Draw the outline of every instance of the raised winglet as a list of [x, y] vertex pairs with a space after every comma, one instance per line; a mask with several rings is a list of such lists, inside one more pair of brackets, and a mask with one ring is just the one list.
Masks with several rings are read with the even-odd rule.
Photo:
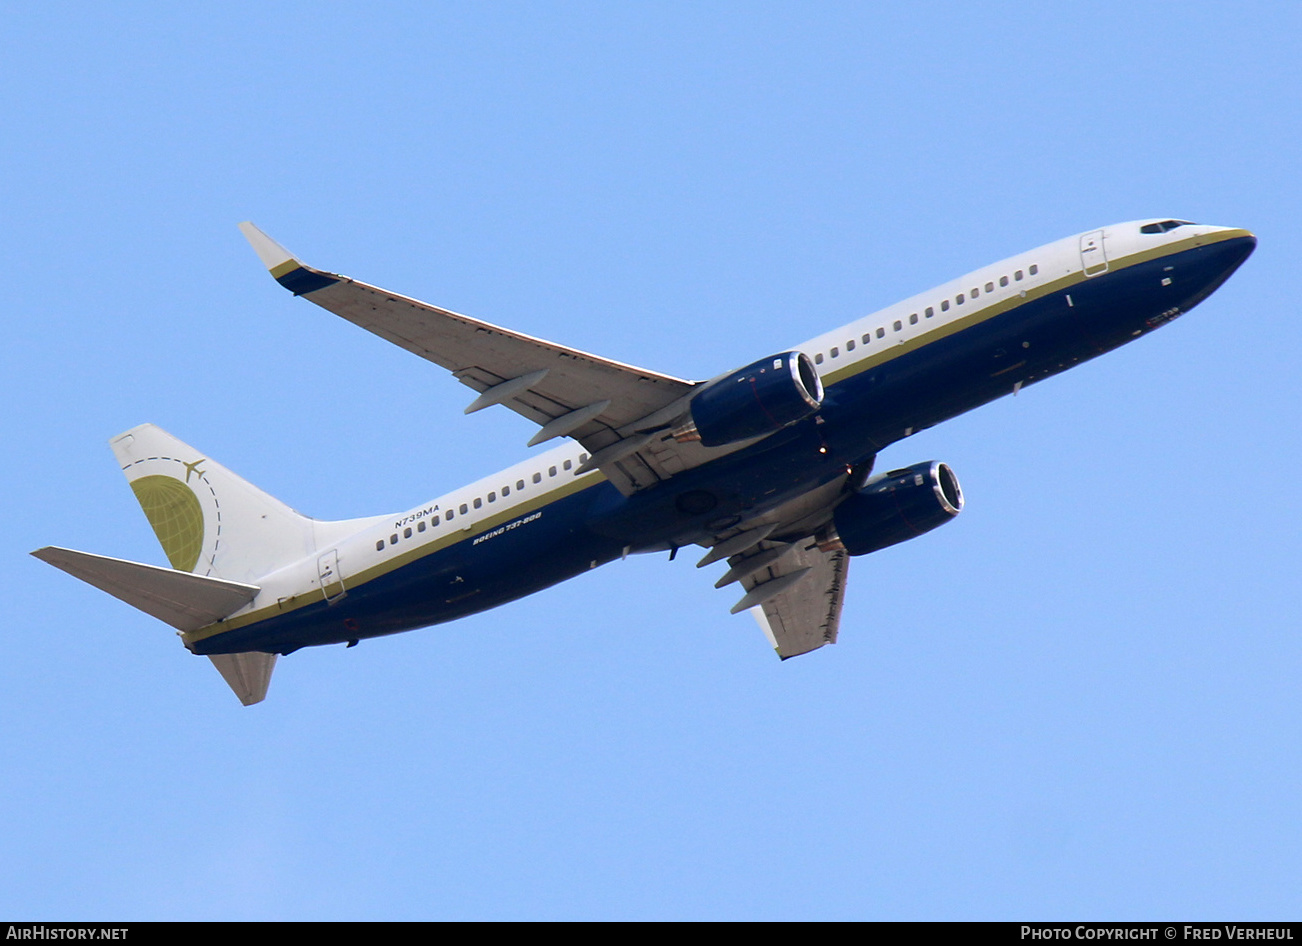
[[292, 254], [272, 239], [248, 220], [239, 224], [239, 228], [268, 270], [275, 274], [276, 270], [286, 263], [292, 262], [297, 265], [301, 265]]
[[240, 229], [272, 276], [283, 286], [296, 295], [301, 295], [315, 291], [338, 282], [338, 277], [306, 266], [285, 249], [250, 222], [246, 221], [239, 224]]

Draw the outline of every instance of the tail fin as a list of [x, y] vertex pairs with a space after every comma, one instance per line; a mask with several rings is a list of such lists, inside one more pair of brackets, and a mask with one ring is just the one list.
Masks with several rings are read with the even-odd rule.
[[247, 706], [260, 702], [265, 698], [278, 655], [258, 652], [232, 654], [210, 655], [210, 660], [243, 704]]
[[[304, 558], [379, 519], [324, 521], [303, 516], [156, 426], [146, 423], [112, 439], [111, 446], [173, 570], [49, 546], [31, 554], [184, 631], [197, 629], [236, 612], [256, 598], [261, 578]], [[246, 706], [264, 699], [276, 659], [275, 654], [248, 652], [210, 656], [214, 665]]]
[[112, 439], [111, 446], [173, 569], [200, 575], [251, 583], [285, 565], [310, 555], [316, 547], [318, 522], [300, 514], [156, 426], [146, 423]]

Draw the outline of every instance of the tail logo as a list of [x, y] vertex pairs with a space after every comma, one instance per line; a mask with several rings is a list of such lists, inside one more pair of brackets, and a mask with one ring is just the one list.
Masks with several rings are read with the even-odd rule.
[[[200, 466], [205, 462], [204, 457], [189, 463], [173, 457], [156, 456], [132, 462], [127, 468], [129, 483], [171, 566], [180, 571], [195, 572], [205, 560], [210, 562], [220, 535], [220, 507], [211, 483]], [[206, 544], [213, 546], [205, 556]]]

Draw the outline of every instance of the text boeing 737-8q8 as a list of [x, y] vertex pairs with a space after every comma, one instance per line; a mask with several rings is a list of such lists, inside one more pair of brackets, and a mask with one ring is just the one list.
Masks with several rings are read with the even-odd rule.
[[511, 601], [632, 552], [706, 548], [699, 565], [728, 560], [716, 586], [741, 585], [733, 613], [750, 610], [781, 658], [803, 654], [836, 640], [850, 560], [929, 531], [955, 517], [964, 505], [958, 479], [944, 462], [923, 462], [875, 475], [874, 459], [889, 444], [1145, 335], [1191, 309], [1221, 285], [1256, 247], [1249, 231], [1167, 219], [1124, 223], [1069, 237], [976, 271], [803, 343], [702, 383], [678, 379], [517, 333], [305, 265], [248, 222], [241, 229], [276, 280], [288, 290], [441, 367], [477, 393], [466, 413], [501, 404], [540, 425], [529, 446], [566, 437], [570, 442], [408, 511], [359, 520], [325, 521], [304, 517], [154, 425], [135, 427], [110, 443], [172, 567], [166, 568], [48, 546], [32, 554], [176, 627], [191, 653], [209, 656], [245, 705], [264, 699], [276, 657], [312, 645], [346, 643], [445, 622]]

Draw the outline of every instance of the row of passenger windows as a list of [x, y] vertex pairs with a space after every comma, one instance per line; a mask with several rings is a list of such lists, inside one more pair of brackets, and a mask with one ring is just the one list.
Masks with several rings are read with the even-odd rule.
[[[964, 305], [969, 295], [974, 300], [980, 297], [983, 287], [972, 287], [970, 293], [958, 293], [954, 298], [954, 304]], [[883, 326], [875, 329], [875, 333], [865, 333], [860, 341], [864, 345], [869, 345], [874, 335], [878, 339], [884, 338], [888, 329]], [[854, 338], [846, 341], [844, 348], [847, 353], [855, 350], [858, 344]], [[840, 357], [841, 350], [839, 346], [833, 346], [827, 354], [832, 359]], [[939, 302], [940, 311], [944, 312], [949, 311], [951, 304], [949, 298]], [[936, 308], [928, 306], [923, 311], [924, 318], [934, 318]], [[903, 330], [903, 320], [896, 319], [891, 327], [895, 333]], [[1005, 287], [1010, 286], [1010, 278], [1005, 275], [998, 278], [998, 286]], [[984, 292], [989, 293], [995, 292], [995, 281], [989, 281], [984, 284]], [[1022, 270], [1016, 270], [1012, 278], [1012, 282], [1021, 281], [1026, 277]], [[919, 313], [910, 314], [907, 321], [911, 325], [916, 325], [919, 321]], [[1038, 275], [1038, 264], [1033, 264], [1028, 267], [1029, 276]], [[815, 364], [821, 364], [824, 360], [824, 353], [819, 352], [814, 355]]]
[[[469, 514], [471, 509], [481, 509], [486, 502], [490, 504], [497, 502], [499, 490], [488, 491], [487, 497], [476, 497], [467, 503], [462, 503], [456, 508], [449, 508], [417, 522], [414, 527], [409, 526], [404, 528], [401, 537], [405, 539], [412, 538], [414, 533], [424, 533], [431, 527], [436, 527], [443, 521], [453, 522], [459, 515], [463, 517]], [[513, 489], [518, 492], [526, 489], [526, 481], [520, 478], [513, 486], [509, 484], [501, 486], [500, 493], [502, 498], [510, 497]], [[574, 461], [567, 459], [562, 464], [559, 470], [555, 465], [549, 467], [546, 474], [549, 479], [558, 476], [560, 471], [570, 471], [576, 467]], [[531, 477], [531, 482], [536, 485], [543, 481], [543, 472], [534, 472]], [[396, 545], [399, 541], [399, 535], [396, 531], [388, 538], [388, 545]], [[376, 551], [383, 551], [387, 543], [382, 539], [376, 541]], [[588, 454], [581, 452], [577, 464], [582, 465], [588, 458]]]

